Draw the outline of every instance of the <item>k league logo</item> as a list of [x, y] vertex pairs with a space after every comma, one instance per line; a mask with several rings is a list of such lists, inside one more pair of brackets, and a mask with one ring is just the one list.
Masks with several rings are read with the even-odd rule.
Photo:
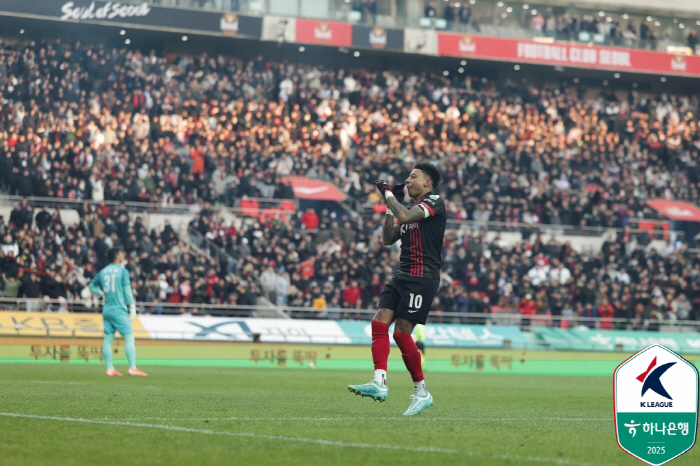
[[615, 371], [613, 385], [616, 435], [619, 446], [629, 454], [649, 464], [657, 466], [672, 460], [691, 449], [695, 444], [698, 419], [698, 372], [695, 366], [673, 351], [663, 346], [656, 344], [643, 349], [619, 365]]
[[662, 383], [660, 377], [669, 369], [677, 363], [675, 362], [670, 362], [657, 367], [656, 368], [657, 360], [655, 356], [654, 358], [648, 367], [646, 371], [638, 376], [637, 380], [643, 383], [641, 395], [643, 397], [648, 390], [651, 390], [659, 395], [671, 400], [673, 399], [668, 393]]

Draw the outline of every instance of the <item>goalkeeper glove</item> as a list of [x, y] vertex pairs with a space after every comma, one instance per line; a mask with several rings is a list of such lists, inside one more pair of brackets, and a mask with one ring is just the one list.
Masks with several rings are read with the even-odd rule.
[[129, 314], [130, 320], [133, 320], [136, 316], [136, 308], [135, 303], [129, 305]]
[[399, 202], [403, 202], [405, 197], [405, 191], [404, 193], [405, 183], [401, 183], [401, 184], [394, 185], [392, 189], [391, 190], [394, 195]]
[[392, 188], [383, 180], [378, 180], [380, 181], [375, 181], [375, 185], [382, 195], [384, 197], [386, 197], [386, 193], [392, 191]]

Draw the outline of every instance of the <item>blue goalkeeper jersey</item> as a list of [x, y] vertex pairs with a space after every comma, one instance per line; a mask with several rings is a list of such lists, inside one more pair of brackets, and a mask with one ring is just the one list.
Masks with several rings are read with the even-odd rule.
[[100, 271], [92, 280], [92, 284], [99, 287], [103, 291], [105, 298], [103, 309], [104, 314], [111, 314], [128, 312], [127, 306], [134, 302], [133, 296], [131, 288], [129, 272], [122, 266], [115, 264], [109, 264]]

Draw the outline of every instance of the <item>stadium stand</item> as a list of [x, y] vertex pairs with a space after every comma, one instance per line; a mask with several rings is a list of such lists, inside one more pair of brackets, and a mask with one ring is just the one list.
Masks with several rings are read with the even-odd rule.
[[[686, 46], [694, 52], [698, 42], [697, 33], [690, 28], [696, 19], [690, 14], [678, 11], [673, 14], [650, 1], [639, 5], [637, 9], [630, 9], [622, 2], [588, 2], [565, 5], [557, 2], [513, 3], [491, 0], [457, 2], [425, 0], [422, 15], [406, 11], [421, 5], [407, 7], [409, 2], [397, 3], [372, 0], [331, 1], [322, 9], [313, 13], [314, 18], [326, 16], [327, 20], [344, 21], [366, 26], [423, 28], [502, 37], [535, 38], [661, 50], [668, 46]], [[215, 0], [211, 1], [189, 0], [150, 0], [151, 4], [220, 11], [233, 11], [257, 15], [263, 14], [305, 16], [296, 4], [279, 4], [263, 2], [243, 2], [236, 0]], [[597, 7], [603, 6], [605, 11]]]
[[[523, 240], [503, 245], [499, 236], [453, 230], [448, 234], [443, 283], [435, 308], [440, 312], [518, 312], [540, 318], [609, 316], [627, 319], [626, 326], [654, 328], [661, 321], [700, 319], [700, 265], [668, 238], [663, 248], [650, 248], [651, 235], [628, 230], [639, 221], [642, 232], [662, 225], [645, 200], [658, 197], [698, 203], [698, 101], [694, 97], [654, 96], [631, 92], [626, 100], [611, 92], [584, 94], [574, 87], [536, 88], [525, 81], [498, 83], [472, 76], [459, 82], [442, 76], [348, 71], [257, 60], [246, 64], [220, 56], [176, 57], [58, 42], [8, 43], [0, 60], [0, 92], [6, 100], [0, 111], [0, 172], [4, 191], [11, 195], [89, 200], [76, 223], [65, 228], [51, 211], [32, 222], [24, 201], [3, 227], [4, 296], [76, 297], [103, 258], [102, 243], [121, 244], [133, 258], [129, 267], [138, 283], [138, 300], [254, 305], [262, 295], [280, 306], [316, 307], [315, 317], [364, 317], [368, 314], [334, 313], [333, 308], [373, 309], [391, 266], [391, 251], [379, 245], [378, 199], [370, 182], [376, 179], [401, 180], [416, 161], [437, 160], [444, 175], [449, 216], [456, 221], [499, 222], [523, 233]], [[332, 212], [298, 212], [286, 176], [303, 175], [335, 183], [357, 206], [370, 208], [369, 217], [334, 217]], [[202, 206], [181, 241], [167, 228], [150, 233], [126, 212], [111, 211], [103, 201], [148, 202], [165, 208], [182, 204]], [[594, 251], [581, 251], [562, 241], [529, 234], [540, 224], [621, 229]], [[218, 218], [216, 206], [234, 208], [255, 220], [232, 225]], [[212, 259], [191, 255], [189, 232], [204, 237]], [[261, 208], [260, 202], [274, 197], [284, 204], [276, 211]], [[36, 287], [27, 269], [47, 274]], [[153, 251], [166, 252], [153, 262]]]
[[[440, 161], [451, 218], [518, 223], [528, 219], [550, 224], [626, 227], [634, 218], [655, 218], [643, 200], [658, 197], [697, 202], [699, 173], [695, 158], [700, 142], [694, 116], [699, 103], [692, 98], [654, 97], [631, 93], [627, 102], [610, 93], [584, 99], [574, 88], [538, 90], [524, 82], [501, 85], [468, 78], [466, 84], [434, 76], [354, 73], [257, 61], [242, 65], [222, 57], [180, 58], [169, 64], [166, 58], [140, 53], [58, 44], [17, 45], [13, 52], [0, 58], [0, 72], [9, 103], [3, 109], [0, 127], [5, 135], [0, 148], [4, 188], [13, 195], [177, 204], [221, 201], [230, 206], [245, 197], [289, 198], [294, 195], [281, 179], [293, 173], [331, 181], [360, 202], [370, 205], [378, 200], [369, 182], [380, 177], [403, 179], [414, 162], [430, 156]], [[242, 208], [254, 214], [257, 201], [242, 200]], [[29, 82], [24, 72], [41, 77]], [[53, 71], [63, 66], [62, 77]]]

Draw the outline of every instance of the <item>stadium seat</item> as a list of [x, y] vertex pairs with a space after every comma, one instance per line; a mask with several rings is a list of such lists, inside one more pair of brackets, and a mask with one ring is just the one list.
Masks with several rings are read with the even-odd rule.
[[279, 208], [273, 208], [269, 209], [264, 209], [260, 214], [258, 218], [262, 222], [273, 221], [277, 219], [281, 220], [285, 223], [289, 223], [289, 218], [287, 214], [283, 210]]
[[650, 237], [654, 238], [654, 234], [656, 227], [656, 225], [654, 221], [645, 220], [641, 220], [637, 225], [638, 230], [642, 231], [646, 231], [649, 235]]
[[251, 199], [242, 199], [240, 202], [239, 207], [243, 215], [253, 217], [257, 217], [259, 214], [259, 204], [257, 200]]
[[285, 200], [280, 203], [280, 209], [285, 212], [289, 212], [291, 213], [296, 212], [297, 208], [296, 204], [293, 201], [289, 200]]

